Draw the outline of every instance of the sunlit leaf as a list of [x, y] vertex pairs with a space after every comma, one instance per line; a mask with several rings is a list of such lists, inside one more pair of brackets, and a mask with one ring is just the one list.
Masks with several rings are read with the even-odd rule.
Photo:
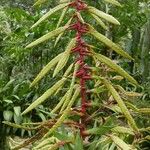
[[104, 63], [115, 71], [128, 80], [132, 83], [136, 85], [138, 85], [137, 81], [124, 70], [119, 66], [112, 61], [112, 60], [107, 57], [105, 57], [105, 56], [100, 54], [94, 53], [94, 57], [96, 57], [100, 62]]
[[90, 25], [89, 26], [89, 33], [99, 40], [99, 41], [103, 43], [111, 49], [115, 51], [117, 53], [126, 58], [131, 59], [133, 58], [127, 53], [120, 48], [120, 46], [119, 46], [114, 43], [109, 39], [108, 38], [97, 31]]
[[76, 43], [76, 39], [75, 38], [71, 40], [67, 46], [65, 51], [61, 57], [54, 71], [53, 76], [54, 78], [58, 72], [63, 69], [66, 64], [68, 61], [71, 51], [74, 47]]
[[117, 6], [121, 7], [121, 4], [116, 0], [104, 0], [104, 1], [112, 4]]
[[105, 19], [103, 20], [107, 20], [107, 21], [117, 25], [121, 25], [120, 24], [117, 19], [116, 19], [112, 16], [108, 14], [104, 13], [104, 12], [99, 10], [94, 7], [90, 6], [88, 6], [88, 11], [93, 14], [97, 15], [99, 17]]
[[130, 113], [125, 104], [121, 98], [118, 93], [109, 81], [104, 78], [101, 78], [101, 80], [102, 80], [104, 84], [110, 92], [115, 100], [116, 100], [122, 112], [126, 118], [128, 120], [129, 124], [134, 131], [138, 132], [139, 130], [133, 118]]
[[49, 11], [38, 20], [31, 28], [34, 28], [35, 27], [45, 20], [53, 14], [58, 11], [69, 5], [71, 3], [66, 3], [58, 5], [52, 9], [49, 10], [51, 11]]
[[26, 48], [30, 48], [39, 44], [52, 38], [55, 36], [56, 36], [65, 31], [68, 27], [69, 26], [63, 26], [65, 27], [61, 27], [57, 29], [52, 31], [41, 37], [33, 42], [26, 46]]
[[63, 53], [60, 54], [51, 60], [40, 72], [36, 77], [33, 82], [32, 82], [30, 86], [32, 87], [33, 86], [45, 76], [50, 70], [53, 66], [57, 64], [61, 57], [62, 57]]

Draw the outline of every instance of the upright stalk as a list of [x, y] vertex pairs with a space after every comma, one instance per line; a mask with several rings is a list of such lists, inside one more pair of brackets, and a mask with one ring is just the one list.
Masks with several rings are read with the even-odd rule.
[[[76, 14], [75, 13], [74, 17], [76, 20], [76, 22], [72, 25], [70, 27], [71, 30], [75, 30], [76, 32], [76, 46], [72, 51], [72, 52], [77, 54], [77, 62], [78, 62], [80, 66], [78, 71], [76, 73], [76, 77], [80, 79], [80, 83], [81, 105], [81, 111], [83, 115], [81, 118], [81, 124], [83, 124], [83, 126], [84, 127], [80, 128], [80, 133], [83, 138], [84, 136], [83, 131], [85, 130], [86, 126], [85, 121], [85, 117], [87, 106], [87, 97], [86, 93], [87, 93], [86, 85], [86, 81], [91, 79], [91, 77], [89, 73], [88, 74], [89, 69], [88, 65], [85, 62], [85, 57], [89, 54], [89, 50], [87, 45], [82, 36], [88, 32], [88, 28], [86, 24], [82, 23], [78, 15]], [[70, 5], [75, 8], [77, 13], [80, 14], [80, 10], [81, 11], [85, 9], [86, 9], [86, 4], [80, 0], [76, 0]]]

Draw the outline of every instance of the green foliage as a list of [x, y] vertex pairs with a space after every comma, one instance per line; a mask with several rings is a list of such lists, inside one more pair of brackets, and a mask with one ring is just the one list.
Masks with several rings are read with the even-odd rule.
[[[129, 61], [121, 58], [117, 57], [117, 53], [126, 58], [138, 60], [139, 53], [133, 53], [136, 44], [130, 49], [127, 45], [135, 28], [141, 27], [145, 22], [145, 12], [139, 10], [140, 5], [146, 3], [132, 2], [128, 1], [122, 5], [115, 0], [106, 0], [96, 3], [93, 1], [87, 1], [87, 9], [78, 12], [68, 4], [71, 2], [67, 0], [53, 3], [56, 7], [47, 10], [47, 7], [51, 7], [51, 1], [43, 1], [39, 0], [34, 6], [40, 14], [33, 17], [26, 11], [18, 8], [8, 9], [2, 10], [2, 34], [2, 39], [1, 44], [3, 51], [0, 53], [2, 62], [1, 66], [0, 79], [1, 84], [0, 89], [1, 106], [0, 113], [2, 112], [5, 126], [3, 125], [5, 130], [7, 124], [7, 130], [13, 130], [16, 135], [27, 135], [32, 137], [19, 144], [15, 144], [15, 141], [10, 139], [10, 144], [13, 149], [19, 149], [28, 145], [32, 144], [32, 148], [36, 150], [41, 149], [63, 149], [67, 150], [76, 149], [120, 149], [144, 149], [148, 143], [149, 125], [149, 108], [146, 108], [149, 102], [145, 102], [145, 98], [148, 99], [149, 95], [147, 90], [134, 86], [138, 83], [129, 73], [120, 67], [121, 66], [127, 70], [131, 69], [131, 73], [140, 74], [137, 65], [132, 61], [133, 68], [128, 68]], [[84, 39], [88, 45], [90, 53], [86, 56], [85, 63], [89, 65], [91, 78], [86, 85], [88, 102], [86, 112], [79, 110], [84, 107], [82, 104], [82, 88], [80, 80], [76, 75], [80, 67], [76, 59], [77, 55], [74, 55], [73, 50], [78, 43], [75, 37], [75, 31], [71, 31], [71, 26], [75, 22], [74, 13], [79, 20], [88, 30], [84, 36]], [[117, 43], [125, 43], [125, 47], [131, 56], [120, 47]], [[29, 82], [41, 69], [41, 71], [31, 84]], [[107, 14], [111, 12], [119, 19], [117, 21], [113, 16]], [[121, 27], [115, 27], [111, 23], [119, 25], [121, 21]], [[124, 82], [124, 78], [132, 83]], [[143, 49], [148, 50], [143, 43]], [[146, 93], [142, 95], [135, 91], [139, 92]], [[133, 11], [133, 7], [139, 8]], [[34, 47], [31, 49], [24, 49], [24, 47], [29, 48]], [[32, 24], [34, 24], [30, 30], [29, 29]], [[118, 58], [116, 62], [113, 58]], [[139, 99], [143, 99], [140, 104]], [[17, 131], [15, 128], [22, 129]], [[116, 6], [122, 6], [117, 9]], [[134, 21], [128, 21], [129, 18]], [[38, 10], [39, 6], [42, 11]], [[124, 39], [128, 39], [127, 43]], [[132, 37], [133, 41], [134, 44], [134, 37]], [[116, 53], [112, 52], [113, 49]]]

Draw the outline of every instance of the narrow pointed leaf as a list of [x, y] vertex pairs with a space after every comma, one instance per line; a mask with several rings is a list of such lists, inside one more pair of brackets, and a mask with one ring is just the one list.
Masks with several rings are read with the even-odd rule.
[[103, 55], [95, 53], [94, 56], [95, 57], [101, 62], [105, 64], [111, 68], [122, 76], [128, 80], [132, 83], [136, 85], [138, 85], [137, 81], [124, 70], [119, 66], [112, 61], [112, 60], [107, 57], [106, 57]]
[[50, 61], [40, 72], [31, 84], [30, 87], [34, 86], [37, 82], [41, 80], [50, 70], [55, 64], [56, 66], [56, 62], [57, 64], [58, 62], [62, 56], [64, 54], [62, 53], [60, 54]]
[[66, 78], [64, 78], [60, 80], [49, 89], [40, 97], [31, 104], [22, 114], [23, 115], [27, 113], [38, 106], [40, 104], [45, 101], [48, 97], [52, 96], [52, 94], [54, 94], [59, 87], [63, 85], [66, 80]]
[[49, 0], [37, 0], [33, 6], [41, 5], [42, 4], [46, 2], [47, 1]]
[[[61, 33], [60, 33], [58, 37], [56, 39], [54, 46], [55, 47], [59, 41], [62, 36], [64, 32], [63, 32]], [[72, 18], [68, 19], [70, 20], [65, 24], [65, 26], [69, 26], [72, 20]]]
[[59, 118], [55, 124], [44, 136], [45, 139], [47, 137], [54, 132], [64, 121], [68, 115], [72, 106], [79, 95], [80, 91], [80, 88], [78, 87], [72, 97], [66, 109], [63, 113], [61, 117]]
[[60, 113], [66, 108], [71, 98], [73, 91], [75, 83], [76, 75], [76, 73], [78, 69], [79, 65], [77, 64], [76, 63], [75, 67], [72, 79], [70, 87], [67, 93], [66, 98], [62, 107], [60, 111]]
[[122, 112], [126, 118], [128, 120], [129, 124], [134, 131], [138, 132], [139, 131], [135, 122], [133, 118], [127, 108], [125, 104], [121, 98], [118, 93], [115, 89], [111, 84], [111, 83], [104, 78], [101, 78], [101, 80], [102, 80], [104, 84], [110, 92], [115, 100], [116, 100]]
[[115, 127], [112, 129], [111, 130], [116, 133], [127, 134], [134, 135], [134, 133], [132, 129], [120, 126], [116, 126], [118, 127]]
[[63, 26], [65, 27], [61, 27], [57, 29], [52, 31], [41, 37], [33, 42], [26, 46], [26, 48], [30, 48], [39, 44], [49, 39], [53, 38], [53, 37], [58, 35], [63, 32], [69, 27], [67, 26]]
[[121, 7], [121, 4], [116, 0], [104, 0], [104, 1], [112, 4], [117, 6]]
[[117, 53], [124, 57], [132, 60], [133, 59], [129, 54], [122, 50], [119, 46], [114, 43], [109, 39], [108, 38], [97, 31], [90, 25], [89, 26], [89, 33], [99, 40], [99, 41], [103, 43], [107, 46], [113, 50]]
[[110, 135], [110, 137], [115, 144], [120, 148], [122, 149], [120, 150], [137, 150], [133, 148], [129, 145], [127, 144], [123, 141], [123, 140], [116, 136], [112, 135]]
[[90, 13], [96, 21], [103, 29], [108, 30], [108, 28], [105, 24], [97, 15]]
[[60, 10], [61, 9], [62, 9], [70, 4], [71, 3], [63, 3], [65, 4], [61, 4], [57, 6], [52, 9], [51, 8], [49, 12], [48, 12], [39, 19], [31, 28], [33, 28], [37, 26], [38, 25], [49, 17], [54, 13]]
[[98, 16], [99, 17], [104, 19], [111, 23], [118, 25], [120, 25], [119, 21], [112, 16], [108, 14], [104, 13], [104, 12], [97, 9], [95, 7], [89, 6], [88, 9], [89, 12]]
[[55, 69], [53, 75], [54, 78], [58, 72], [63, 69], [66, 64], [67, 63], [72, 49], [75, 45], [76, 43], [76, 39], [75, 38], [71, 40], [66, 48], [66, 49], [62, 56]]
[[65, 7], [63, 10], [61, 15], [57, 24], [57, 27], [55, 28], [58, 28], [63, 20], [68, 8], [69, 7]]

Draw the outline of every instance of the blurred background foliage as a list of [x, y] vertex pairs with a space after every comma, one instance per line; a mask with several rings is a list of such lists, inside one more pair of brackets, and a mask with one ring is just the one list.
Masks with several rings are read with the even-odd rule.
[[[54, 0], [49, 0], [47, 4], [42, 5], [42, 12], [40, 7], [34, 8], [32, 6], [35, 0], [1, 0], [0, 5], [0, 130], [0, 136], [1, 134], [0, 142], [2, 147], [6, 135], [9, 133], [21, 136], [28, 135], [29, 137], [32, 133], [25, 133], [22, 131], [10, 128], [2, 124], [3, 120], [11, 121], [17, 123], [24, 123], [45, 120], [49, 115], [48, 111], [57, 101], [58, 96], [53, 97], [53, 101], [47, 102], [44, 108], [45, 104], [41, 105], [34, 111], [27, 116], [22, 118], [20, 112], [25, 108], [49, 87], [53, 84], [54, 80], [51, 80], [51, 75], [49, 75], [43, 79], [38, 88], [30, 89], [29, 84], [40, 70], [46, 64], [55, 56], [62, 51], [65, 44], [69, 37], [63, 37], [56, 47], [53, 46], [55, 41], [54, 39], [45, 44], [41, 44], [39, 47], [33, 48], [28, 50], [24, 48], [27, 44], [49, 31], [54, 29], [59, 19], [60, 12], [47, 21], [43, 23], [38, 27], [36, 29], [30, 30], [31, 25], [40, 18], [42, 14], [46, 12], [50, 8], [55, 6], [58, 1]], [[121, 26], [119, 27], [110, 26], [109, 31], [105, 32], [107, 36], [117, 43], [121, 44], [124, 48], [135, 60], [134, 62], [123, 60], [114, 53], [111, 52], [107, 54], [109, 57], [117, 59], [121, 66], [133, 75], [137, 81], [141, 84], [140, 88], [133, 90], [143, 93], [143, 97], [139, 100], [132, 101], [139, 107], [150, 106], [150, 40], [150, 2], [147, 0], [125, 0], [119, 1], [123, 4], [123, 8], [117, 8], [110, 5], [105, 5], [99, 0], [86, 0], [96, 7], [111, 13], [121, 22]], [[139, 121], [140, 126], [144, 126], [150, 124], [150, 121], [147, 116], [144, 117], [138, 116], [137, 120]], [[124, 86], [129, 92], [131, 89], [131, 85], [124, 82]], [[98, 47], [103, 48], [102, 52], [105, 53], [105, 48], [98, 44], [100, 43], [94, 42], [95, 46]], [[96, 30], [101, 30], [98, 25]], [[87, 18], [90, 22], [90, 18], [87, 14]]]

